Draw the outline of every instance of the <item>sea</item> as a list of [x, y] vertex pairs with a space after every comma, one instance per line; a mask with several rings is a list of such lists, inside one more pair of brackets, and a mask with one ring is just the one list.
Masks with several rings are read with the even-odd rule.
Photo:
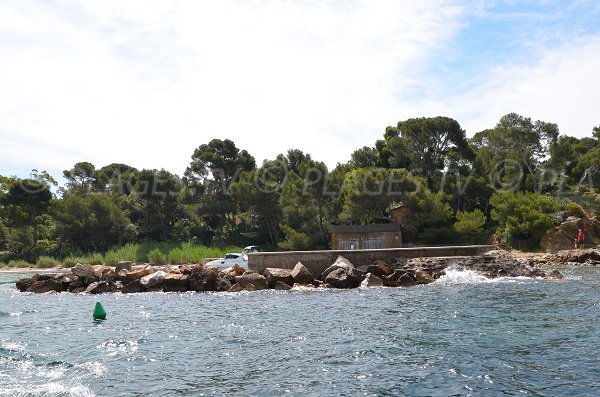
[[[600, 269], [594, 267], [560, 268], [567, 278], [563, 280], [516, 278], [486, 279], [474, 272], [453, 270], [432, 284], [406, 288], [383, 288], [340, 290], [259, 291], [236, 293], [164, 293], [81, 295], [65, 293], [42, 294], [18, 293], [13, 282], [28, 274], [0, 273], [0, 396], [600, 396]], [[108, 313], [106, 320], [93, 320], [92, 311], [99, 300]]]

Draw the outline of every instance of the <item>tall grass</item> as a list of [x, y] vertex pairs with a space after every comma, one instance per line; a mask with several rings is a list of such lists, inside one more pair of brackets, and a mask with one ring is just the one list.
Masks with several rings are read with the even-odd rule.
[[199, 263], [208, 258], [221, 258], [228, 252], [240, 253], [243, 249], [235, 246], [221, 247], [210, 247], [188, 243], [162, 242], [144, 242], [136, 244], [129, 244], [109, 250], [103, 255], [99, 253], [93, 253], [86, 255], [78, 255], [68, 256], [61, 260], [56, 258], [45, 256], [40, 257], [35, 264], [24, 261], [11, 261], [5, 266], [12, 267], [71, 267], [78, 263], [97, 265], [114, 265], [121, 261], [128, 261], [140, 263], [169, 264]]

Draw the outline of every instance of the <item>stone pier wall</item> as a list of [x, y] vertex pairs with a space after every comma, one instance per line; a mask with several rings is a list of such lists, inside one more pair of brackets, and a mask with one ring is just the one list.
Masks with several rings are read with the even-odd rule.
[[298, 262], [302, 262], [313, 275], [318, 276], [340, 255], [348, 259], [356, 266], [369, 265], [378, 260], [382, 260], [388, 263], [392, 263], [398, 258], [439, 257], [462, 256], [469, 256], [480, 255], [493, 249], [492, 245], [472, 245], [466, 246], [420, 247], [379, 249], [345, 250], [299, 251], [248, 253], [248, 265], [250, 269], [262, 274], [266, 268], [279, 268], [292, 269]]

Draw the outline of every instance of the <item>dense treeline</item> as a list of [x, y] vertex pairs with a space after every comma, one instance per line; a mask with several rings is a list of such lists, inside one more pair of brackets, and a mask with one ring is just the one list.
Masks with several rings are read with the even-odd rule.
[[248, 151], [239, 148], [230, 140], [214, 139], [194, 150], [189, 165], [181, 177], [165, 170], [146, 169], [140, 170], [125, 164], [112, 164], [99, 168], [88, 162], [80, 162], [64, 172], [65, 186], [58, 187], [55, 179], [47, 173], [34, 170], [26, 180], [0, 175], [0, 247], [4, 260], [19, 259], [34, 261], [41, 255], [60, 258], [81, 253], [100, 252], [129, 243], [148, 241], [217, 245], [257, 243], [280, 249], [329, 248], [330, 225], [349, 223], [367, 224], [389, 221], [389, 207], [402, 202], [409, 210], [404, 226], [405, 241], [417, 243], [485, 242], [492, 233], [498, 233], [509, 243], [535, 249], [544, 234], [558, 223], [555, 213], [562, 211], [581, 213], [581, 206], [597, 205], [600, 177], [600, 127], [594, 128], [590, 137], [578, 138], [560, 134], [557, 124], [533, 120], [513, 113], [502, 117], [495, 127], [477, 133], [469, 139], [457, 121], [446, 117], [408, 119], [386, 129], [381, 139], [352, 153], [350, 160], [331, 169], [302, 151], [293, 149], [259, 165]]

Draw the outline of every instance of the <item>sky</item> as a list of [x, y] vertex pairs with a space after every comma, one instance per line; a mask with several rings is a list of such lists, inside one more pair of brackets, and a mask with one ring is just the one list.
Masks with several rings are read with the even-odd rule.
[[56, 177], [79, 161], [89, 161], [98, 168], [116, 162], [140, 168], [165, 169], [182, 176], [195, 148], [215, 138], [234, 140], [238, 148], [248, 150], [259, 164], [291, 149], [300, 149], [331, 167], [349, 160], [352, 151], [382, 138], [385, 128], [407, 118], [445, 116], [455, 118], [469, 135], [494, 126], [503, 115], [514, 112], [533, 119], [557, 123], [563, 135], [590, 136], [594, 126], [600, 125], [600, 8], [598, 1], [471, 1], [449, 0], [408, 1], [224, 0], [214, 1], [84, 0], [0, 0], [0, 175], [26, 177], [32, 169], [46, 170]]

